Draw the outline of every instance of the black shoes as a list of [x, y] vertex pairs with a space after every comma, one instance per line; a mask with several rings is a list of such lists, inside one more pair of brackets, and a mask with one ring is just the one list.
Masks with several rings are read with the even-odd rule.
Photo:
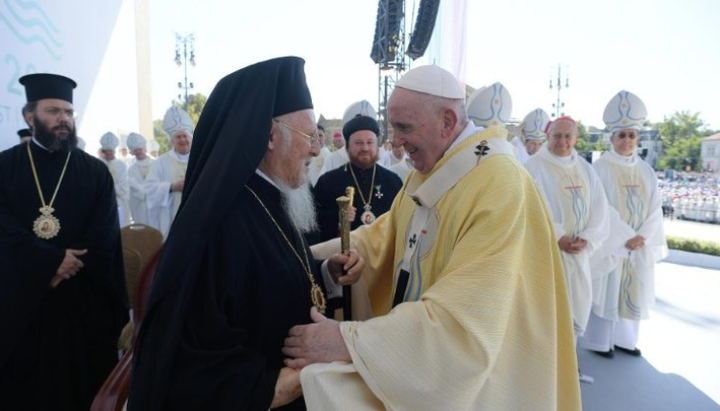
[[614, 357], [614, 352], [612, 349], [608, 351], [600, 351], [590, 350], [592, 351], [596, 354], [605, 358], [606, 358], [610, 359]]
[[616, 345], [615, 347], [616, 349], [625, 353], [629, 355], [639, 357], [641, 356], [641, 352], [638, 348], [630, 349], [624, 348]]
[[[641, 352], [638, 348], [630, 349], [624, 348], [616, 345], [614, 348], [622, 352], [632, 356], [639, 357], [641, 356]], [[608, 351], [600, 351], [590, 350], [600, 356], [610, 359], [614, 357], [614, 350], [612, 349]]]

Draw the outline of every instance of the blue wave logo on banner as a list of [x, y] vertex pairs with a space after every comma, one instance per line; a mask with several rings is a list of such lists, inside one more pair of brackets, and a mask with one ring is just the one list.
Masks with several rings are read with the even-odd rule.
[[0, 10], [0, 22], [4, 23], [19, 41], [28, 45], [38, 44], [47, 51], [50, 56], [56, 60], [61, 60], [61, 55], [58, 50], [64, 47], [63, 43], [58, 39], [60, 32], [53, 22], [48, 17], [43, 8], [33, 1], [14, 0], [2, 0], [5, 6], [4, 10]]

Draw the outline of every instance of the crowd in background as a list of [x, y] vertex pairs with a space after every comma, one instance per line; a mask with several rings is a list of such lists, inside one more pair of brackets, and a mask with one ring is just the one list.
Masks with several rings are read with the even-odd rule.
[[658, 173], [660, 191], [663, 198], [663, 210], [666, 217], [685, 219], [718, 224], [720, 220], [720, 173], [702, 172], [679, 172], [670, 170], [664, 173]]

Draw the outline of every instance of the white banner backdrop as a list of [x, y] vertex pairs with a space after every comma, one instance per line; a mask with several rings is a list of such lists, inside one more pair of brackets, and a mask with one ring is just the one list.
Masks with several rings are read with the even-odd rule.
[[414, 66], [425, 64], [435, 64], [449, 71], [464, 85], [465, 81], [467, 38], [467, 0], [445, 0], [441, 1], [432, 37], [425, 54]]
[[[0, 7], [0, 152], [18, 143], [17, 129], [27, 128], [21, 114], [21, 109], [26, 102], [24, 88], [17, 80], [25, 74], [43, 72], [60, 74], [74, 79], [78, 84], [74, 94], [74, 105], [78, 114], [78, 134], [82, 136], [83, 115], [86, 111], [103, 64], [113, 32], [119, 20], [123, 0], [66, 0], [62, 1], [48, 0], [2, 0]], [[132, 23], [132, 0], [127, 0], [129, 11], [130, 24]], [[130, 40], [134, 56], [134, 33], [131, 25], [129, 31], [133, 36]], [[136, 83], [132, 83], [128, 89], [136, 90]], [[129, 62], [133, 70], [135, 62]]]

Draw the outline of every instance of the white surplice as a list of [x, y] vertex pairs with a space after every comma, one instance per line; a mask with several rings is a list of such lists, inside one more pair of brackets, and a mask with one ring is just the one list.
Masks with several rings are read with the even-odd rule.
[[547, 145], [543, 145], [536, 155], [530, 157], [525, 164], [526, 169], [535, 180], [545, 199], [550, 212], [557, 241], [563, 236], [573, 238], [581, 238], [587, 241], [585, 249], [577, 254], [561, 252], [570, 302], [573, 312], [574, 329], [577, 335], [582, 335], [587, 325], [592, 306], [592, 275], [590, 267], [590, 256], [599, 249], [609, 234], [608, 215], [608, 204], [601, 182], [588, 162], [578, 156], [574, 149], [569, 157], [557, 157], [550, 152]]
[[[584, 347], [599, 351], [608, 351], [615, 345], [634, 350], [638, 338], [639, 320], [648, 318], [649, 310], [654, 303], [654, 264], [667, 255], [667, 246], [663, 229], [662, 202], [654, 170], [635, 154], [625, 157], [610, 150], [592, 165], [604, 187], [611, 208], [611, 231], [608, 239], [598, 255], [597, 264], [593, 264], [593, 278], [593, 316], [586, 333], [581, 342]], [[644, 238], [645, 246], [632, 252], [625, 247], [625, 243], [638, 234]]]
[[132, 217], [134, 223], [146, 224], [149, 225], [149, 221], [146, 197], [145, 184], [145, 180], [149, 174], [152, 164], [155, 160], [148, 156], [143, 160], [137, 160], [130, 167], [128, 171], [128, 180], [130, 191], [130, 200], [129, 200]]
[[384, 167], [389, 169], [392, 166], [400, 162], [404, 159], [404, 155], [400, 158], [395, 157], [395, 156], [392, 151], [386, 151], [384, 155], [380, 155], [379, 158], [378, 164], [382, 165]]
[[117, 158], [106, 163], [113, 178], [119, 217], [120, 226], [122, 227], [130, 223], [129, 194], [129, 190], [127, 170], [126, 164]]
[[[610, 206], [617, 211], [613, 226], [618, 226], [617, 230], [613, 228], [607, 243], [609, 247], [603, 249], [599, 254], [605, 257], [619, 257], [608, 271], [595, 275], [598, 284], [593, 310], [598, 316], [611, 320], [616, 320], [620, 317], [635, 320], [647, 318], [649, 309], [654, 301], [654, 264], [667, 255], [667, 246], [663, 229], [662, 200], [658, 187], [657, 178], [653, 169], [635, 154], [626, 158], [610, 150], [592, 165], [604, 187]], [[645, 246], [637, 251], [630, 251], [624, 247], [625, 242], [639, 234], [644, 238]]]
[[311, 185], [315, 186], [319, 178], [323, 173], [324, 166], [325, 160], [331, 153], [327, 147], [323, 147], [315, 158], [313, 158], [309, 167], [308, 177]]
[[349, 160], [346, 148], [342, 147], [332, 152], [327, 156], [326, 155], [325, 161], [321, 175], [329, 171], [331, 171], [346, 164]]
[[179, 180], [184, 180], [188, 161], [189, 155], [178, 155], [174, 150], [170, 150], [159, 157], [152, 165], [149, 173], [145, 181], [145, 188], [149, 222], [151, 226], [161, 231], [164, 239], [166, 239], [173, 221], [181, 203], [182, 192], [170, 192], [170, 188], [171, 184]]
[[404, 183], [409, 175], [414, 169], [410, 160], [408, 156], [404, 156], [403, 160], [396, 163], [389, 167], [389, 170], [397, 174]]
[[516, 157], [521, 164], [524, 164], [528, 160], [530, 156], [527, 151], [521, 139], [516, 136], [510, 142], [514, 147], [516, 151]]

